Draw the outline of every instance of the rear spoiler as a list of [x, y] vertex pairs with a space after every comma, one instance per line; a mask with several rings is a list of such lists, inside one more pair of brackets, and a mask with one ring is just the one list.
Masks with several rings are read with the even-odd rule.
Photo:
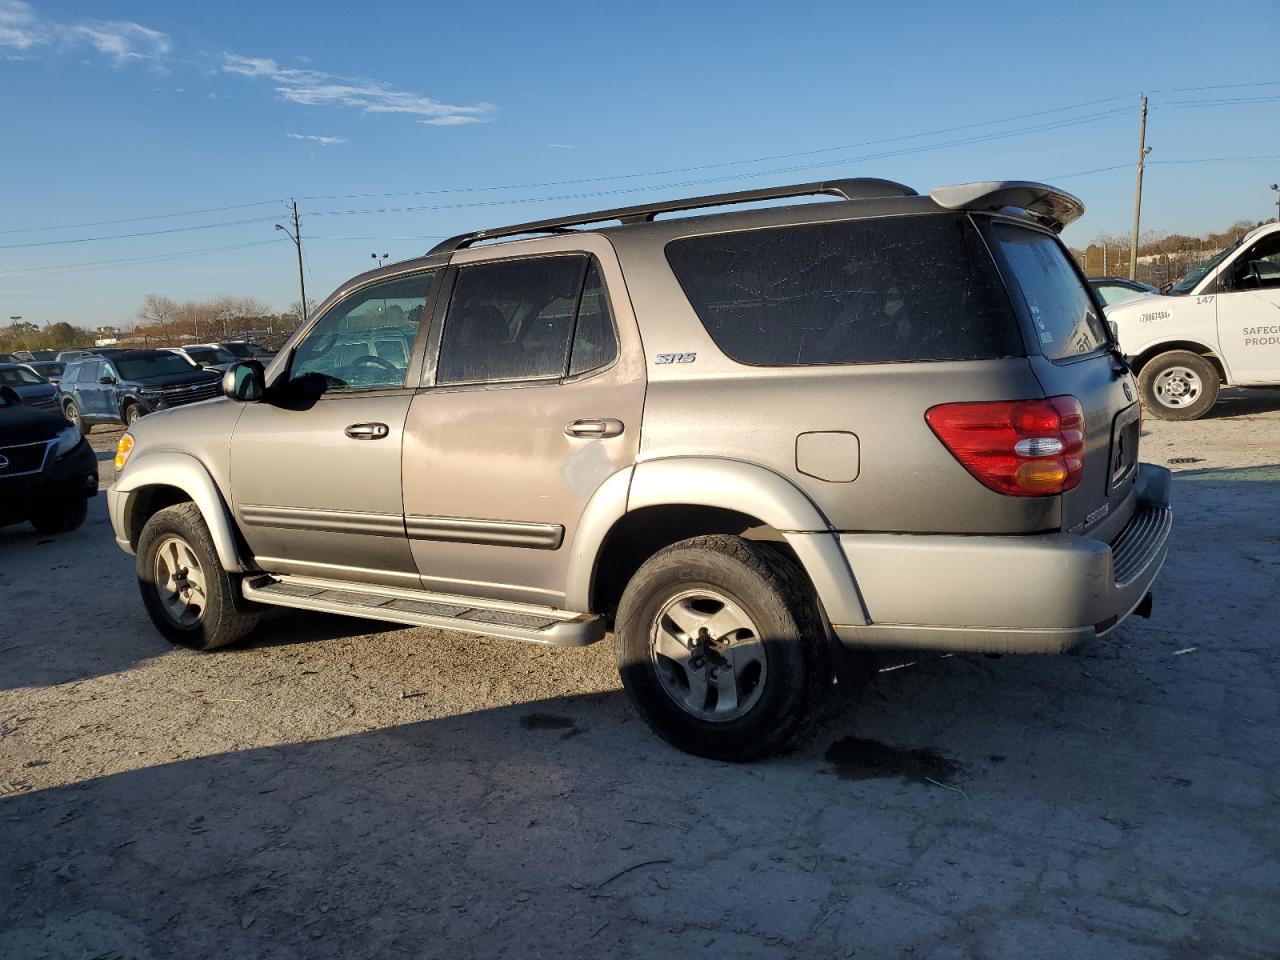
[[1048, 185], [1030, 181], [987, 181], [933, 188], [930, 194], [931, 199], [940, 206], [952, 210], [973, 210], [998, 211], [1010, 208], [1022, 211], [1059, 234], [1066, 225], [1083, 215], [1084, 205], [1078, 198]]

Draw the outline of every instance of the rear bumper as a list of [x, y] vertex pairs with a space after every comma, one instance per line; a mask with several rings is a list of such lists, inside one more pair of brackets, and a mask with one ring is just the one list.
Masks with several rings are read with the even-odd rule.
[[854, 534], [839, 536], [840, 546], [854, 574], [867, 616], [867, 624], [832, 624], [836, 634], [846, 646], [999, 653], [1058, 653], [1104, 635], [1130, 615], [1144, 600], [1166, 559], [1172, 524], [1169, 470], [1143, 463], [1137, 482], [1138, 505], [1132, 519], [1112, 543], [1062, 533], [1015, 537]]

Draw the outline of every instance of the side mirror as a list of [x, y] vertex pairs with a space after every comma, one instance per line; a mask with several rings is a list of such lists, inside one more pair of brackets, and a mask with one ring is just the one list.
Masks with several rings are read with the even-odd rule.
[[99, 384], [104, 385], [112, 385], [116, 383], [116, 381], [114, 377], [107, 375], [99, 377]]
[[264, 369], [261, 363], [255, 360], [239, 361], [229, 367], [222, 377], [222, 390], [224, 395], [230, 399], [240, 402], [257, 402], [263, 399], [265, 391]]

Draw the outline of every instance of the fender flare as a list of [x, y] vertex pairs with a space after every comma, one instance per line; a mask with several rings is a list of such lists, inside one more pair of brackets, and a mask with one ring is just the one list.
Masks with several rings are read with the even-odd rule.
[[1193, 337], [1172, 338], [1162, 337], [1150, 341], [1132, 355], [1133, 359], [1149, 354], [1151, 359], [1165, 352], [1176, 350], [1185, 350], [1189, 344], [1197, 346], [1203, 354], [1211, 356], [1220, 365], [1225, 376], [1226, 385], [1232, 385], [1232, 376], [1231, 371], [1220, 351], [1216, 348]]
[[566, 607], [571, 610], [590, 611], [590, 590], [599, 551], [609, 531], [624, 514], [647, 507], [685, 505], [733, 509], [755, 517], [778, 530], [795, 553], [815, 587], [820, 603], [832, 623], [867, 623], [865, 608], [849, 564], [825, 516], [803, 491], [781, 475], [757, 465], [731, 459], [707, 457], [674, 457], [641, 462], [630, 470], [619, 471], [603, 483], [587, 506], [574, 539], [566, 586]]
[[140, 531], [129, 529], [136, 496], [146, 488], [154, 486], [176, 487], [184, 492], [196, 504], [209, 530], [221, 565], [229, 572], [244, 572], [247, 568], [241, 558], [230, 511], [210, 473], [200, 461], [189, 455], [176, 452], [155, 452], [130, 461], [111, 491], [116, 504], [117, 535], [134, 543]]

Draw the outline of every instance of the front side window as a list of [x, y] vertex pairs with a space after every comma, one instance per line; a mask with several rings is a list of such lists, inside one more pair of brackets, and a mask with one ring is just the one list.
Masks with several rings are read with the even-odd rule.
[[1232, 265], [1232, 290], [1280, 289], [1280, 233], [1274, 233], [1258, 241]]
[[90, 384], [97, 383], [100, 377], [101, 361], [86, 361], [81, 368], [79, 377], [77, 382], [84, 384]]
[[1021, 293], [1042, 352], [1049, 360], [1060, 360], [1093, 352], [1107, 345], [1109, 341], [1107, 329], [1084, 285], [1056, 239], [1040, 231], [1002, 222], [993, 225], [992, 234], [997, 248], [1005, 263], [1011, 282]]
[[489, 382], [557, 378], [567, 375], [576, 317], [590, 258], [580, 254], [477, 264], [459, 268], [444, 328], [437, 372], [437, 384]]
[[396, 388], [405, 385], [414, 342], [424, 318], [427, 302], [437, 274], [430, 272], [377, 283], [357, 291], [327, 311], [296, 348], [289, 375], [289, 380], [322, 383], [324, 392]]
[[728, 356], [744, 364], [776, 366], [982, 359], [1024, 354], [1010, 305], [990, 256], [968, 217], [953, 215], [932, 215], [843, 221], [768, 228], [679, 239], [667, 244], [666, 256], [693, 309], [717, 345]]

